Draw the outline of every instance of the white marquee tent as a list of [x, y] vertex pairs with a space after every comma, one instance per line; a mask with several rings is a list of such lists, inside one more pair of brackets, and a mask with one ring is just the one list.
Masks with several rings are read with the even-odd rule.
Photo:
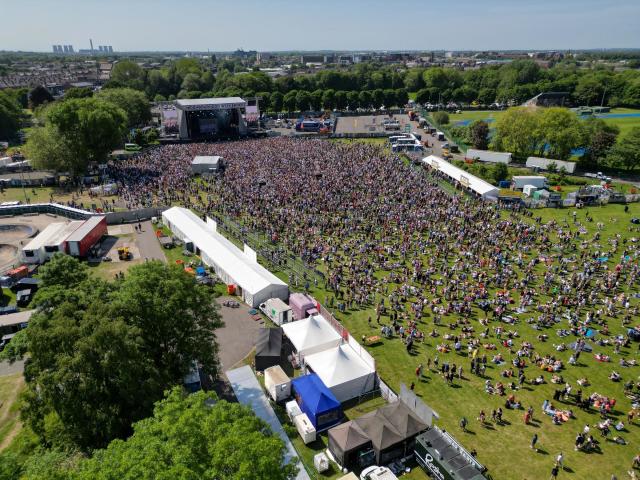
[[340, 345], [342, 341], [342, 337], [337, 332], [327, 321], [322, 315], [314, 315], [304, 319], [284, 324], [281, 326], [286, 337], [290, 340], [299, 356], [306, 356]]
[[200, 255], [205, 264], [212, 267], [224, 283], [236, 285], [237, 293], [249, 305], [256, 307], [270, 298], [288, 299], [289, 291], [287, 284], [256, 262], [255, 256], [244, 252], [223, 236], [217, 232], [215, 222], [210, 221], [205, 222], [190, 210], [179, 207], [172, 207], [162, 213], [164, 224], [180, 239], [185, 242], [192, 242], [196, 250], [196, 254]]
[[315, 372], [340, 402], [344, 402], [375, 389], [375, 369], [365, 363], [347, 343], [334, 348], [328, 349], [305, 357], [305, 362], [308, 367]]
[[455, 166], [441, 158], [434, 155], [430, 155], [421, 161], [432, 168], [441, 172], [448, 177], [453, 180], [468, 188], [483, 198], [497, 198], [499, 193], [499, 189], [487, 182], [473, 175], [466, 171]]

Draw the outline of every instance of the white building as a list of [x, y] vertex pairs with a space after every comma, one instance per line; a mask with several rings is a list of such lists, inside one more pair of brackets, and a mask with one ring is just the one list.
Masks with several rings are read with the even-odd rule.
[[369, 365], [346, 343], [337, 347], [325, 350], [305, 357], [305, 364], [320, 377], [322, 381], [332, 392], [338, 401], [344, 402], [357, 397], [371, 391], [375, 388], [375, 370]]
[[472, 149], [468, 149], [465, 155], [466, 159], [482, 161], [482, 162], [499, 163], [509, 164], [512, 160], [512, 153], [508, 152], [498, 152], [482, 150]]
[[217, 173], [223, 161], [222, 157], [218, 156], [195, 156], [191, 164], [192, 174], [213, 174]]
[[541, 170], [548, 170], [551, 164], [555, 164], [557, 170], [564, 168], [567, 173], [574, 173], [577, 163], [575, 162], [557, 160], [538, 157], [528, 157], [526, 163], [526, 167], [531, 168], [537, 168]]
[[247, 247], [242, 251], [218, 232], [215, 222], [208, 218], [206, 223], [190, 210], [179, 207], [173, 207], [162, 213], [163, 222], [173, 233], [176, 237], [186, 243], [192, 242], [196, 254], [201, 256], [203, 262], [213, 268], [222, 281], [229, 285], [235, 285], [239, 296], [249, 305], [256, 307], [270, 298], [288, 299], [289, 292], [288, 285], [257, 263], [255, 252]]
[[43, 263], [55, 254], [59, 252], [66, 253], [66, 241], [69, 236], [85, 222], [82, 221], [73, 221], [69, 222], [55, 222], [50, 224], [27, 244], [22, 249], [22, 262], [30, 264], [39, 264]]
[[452, 164], [437, 156], [431, 155], [422, 160], [423, 163], [440, 172], [450, 179], [467, 188], [479, 196], [486, 199], [493, 198], [497, 198], [499, 194], [499, 189], [482, 179], [473, 175], [466, 171]]

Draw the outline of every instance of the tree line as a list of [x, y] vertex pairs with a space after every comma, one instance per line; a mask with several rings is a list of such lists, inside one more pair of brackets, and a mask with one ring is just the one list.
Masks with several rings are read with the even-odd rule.
[[[599, 66], [586, 69], [571, 61], [560, 62], [550, 68], [543, 68], [533, 61], [520, 60], [505, 64], [466, 70], [438, 67], [405, 69], [373, 63], [358, 64], [348, 70], [326, 70], [313, 74], [302, 73], [273, 79], [257, 68], [253, 71], [236, 73], [222, 61], [216, 62], [217, 74], [212, 73], [213, 64], [208, 60], [184, 58], [147, 71], [132, 61], [122, 60], [113, 67], [111, 79], [106, 86], [127, 87], [144, 91], [150, 100], [171, 100], [177, 98], [195, 98], [215, 96], [262, 96], [264, 110], [278, 111], [292, 107], [300, 109], [309, 103], [313, 108], [369, 107], [369, 99], [355, 97], [366, 90], [373, 97], [373, 106], [393, 106], [410, 93], [415, 94], [417, 103], [440, 103], [453, 101], [468, 104], [474, 102], [487, 105], [497, 101], [521, 103], [541, 92], [550, 91], [566, 92], [579, 105], [640, 106], [640, 71], [631, 69], [619, 72]], [[325, 91], [344, 92], [334, 99], [329, 95], [326, 102], [321, 99]], [[295, 91], [296, 102], [289, 95], [289, 102], [284, 102], [284, 96]], [[297, 102], [298, 92], [305, 92], [300, 98], [302, 102]], [[395, 91], [395, 98], [391, 96], [390, 91]]]

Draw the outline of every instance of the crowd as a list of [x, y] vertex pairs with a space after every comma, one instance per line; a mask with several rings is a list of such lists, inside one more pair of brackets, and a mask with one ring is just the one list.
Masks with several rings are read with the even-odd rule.
[[[588, 233], [587, 222], [592, 222], [588, 212], [544, 223], [530, 211], [515, 208], [506, 209], [465, 195], [453, 195], [441, 188], [436, 177], [410, 165], [377, 145], [362, 143], [333, 143], [323, 140], [301, 140], [282, 137], [226, 143], [165, 146], [111, 166], [111, 176], [119, 182], [119, 195], [128, 208], [180, 204], [203, 213], [213, 213], [230, 218], [252, 231], [257, 231], [323, 272], [328, 296], [322, 299], [327, 307], [343, 310], [373, 309], [377, 327], [384, 336], [404, 342], [410, 352], [412, 343], [443, 336], [436, 353], [467, 353], [470, 373], [485, 377], [488, 360], [499, 368], [501, 379], [496, 383], [486, 378], [485, 391], [491, 395], [509, 396], [504, 405], [508, 410], [524, 408], [514, 394], [526, 384], [534, 389], [549, 382], [563, 386], [554, 397], [555, 406], [546, 400], [542, 411], [558, 426], [574, 418], [572, 408], [559, 408], [557, 402], [571, 402], [580, 408], [598, 409], [604, 421], [611, 418], [615, 398], [600, 399], [598, 393], [584, 394], [562, 378], [562, 372], [579, 364], [580, 355], [592, 355], [605, 366], [613, 356], [620, 368], [634, 368], [635, 360], [619, 357], [630, 349], [630, 338], [624, 334], [611, 334], [610, 329], [625, 333], [638, 319], [638, 302], [634, 295], [640, 279], [640, 241], [621, 235], [604, 238], [601, 224], [594, 235]], [[208, 179], [191, 177], [190, 163], [195, 155], [222, 155], [226, 166], [223, 175]], [[536, 353], [536, 345], [520, 339], [514, 325], [528, 325], [541, 345], [551, 337], [558, 340], [554, 355]], [[628, 381], [639, 374], [612, 372], [611, 381], [626, 380], [624, 393], [640, 408], [640, 382]], [[447, 384], [462, 376], [462, 366], [449, 368], [439, 370]], [[533, 409], [529, 406], [524, 423], [531, 421]], [[596, 444], [583, 435], [579, 444]], [[502, 422], [502, 409], [493, 417]], [[628, 228], [634, 235], [638, 228], [630, 224]], [[432, 324], [426, 332], [426, 316]]]

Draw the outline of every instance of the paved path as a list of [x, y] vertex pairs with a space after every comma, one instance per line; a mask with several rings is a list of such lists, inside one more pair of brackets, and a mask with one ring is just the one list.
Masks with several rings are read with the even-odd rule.
[[134, 232], [134, 233], [139, 250], [141, 258], [161, 260], [161, 261], [166, 262], [166, 258], [159, 242], [156, 236], [154, 227], [150, 221], [144, 221], [146, 222], [141, 222], [142, 232]]
[[[272, 431], [281, 437], [284, 442], [286, 447], [285, 462], [288, 463], [298, 456], [296, 451], [288, 437], [263, 391], [255, 375], [249, 366], [245, 366], [237, 369], [226, 372], [227, 377], [239, 402], [250, 407], [256, 415], [270, 425]], [[298, 472], [295, 480], [311, 480], [303, 465], [297, 460]]]
[[258, 329], [264, 325], [264, 321], [254, 321], [248, 313], [251, 307], [241, 302], [239, 308], [222, 307], [222, 302], [229, 300], [238, 300], [230, 297], [221, 297], [216, 300], [220, 307], [220, 311], [222, 318], [225, 323], [225, 327], [217, 330], [216, 334], [220, 351], [219, 355], [222, 371], [232, 368], [249, 354], [254, 347], [257, 336]]
[[2, 361], [0, 364], [0, 376], [4, 376], [9, 375], [23, 371], [24, 367], [24, 361], [17, 361], [11, 364], [7, 361]]

